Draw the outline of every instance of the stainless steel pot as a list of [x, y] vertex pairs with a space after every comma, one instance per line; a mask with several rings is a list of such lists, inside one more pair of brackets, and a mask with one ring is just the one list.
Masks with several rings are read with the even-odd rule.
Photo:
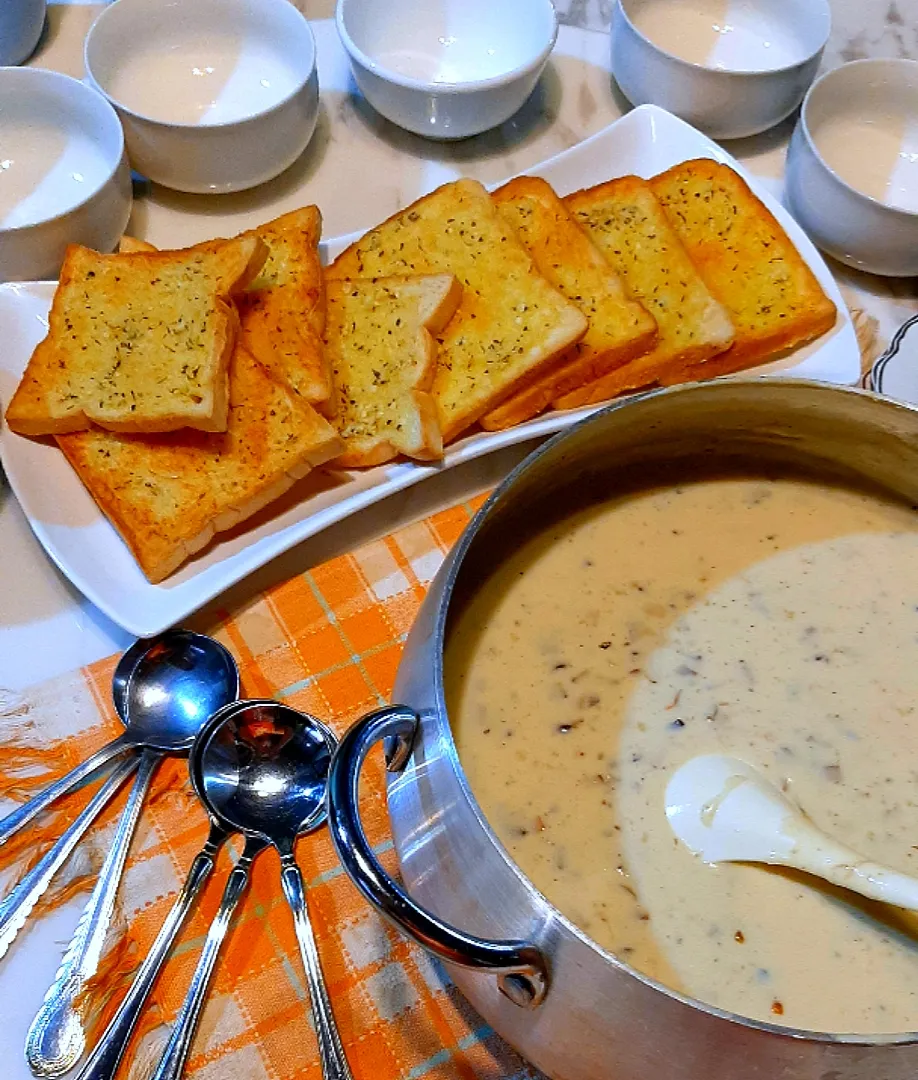
[[[557, 1080], [910, 1080], [918, 1074], [918, 1035], [866, 1037], [808, 1033], [747, 1020], [704, 1005], [651, 981], [590, 941], [543, 897], [512, 862], [479, 809], [465, 779], [451, 733], [443, 692], [443, 648], [451, 617], [500, 559], [573, 489], [600, 494], [639, 465], [684, 465], [686, 457], [744, 458], [752, 463], [814, 467], [843, 480], [872, 483], [918, 502], [918, 410], [864, 393], [812, 383], [761, 379], [697, 384], [654, 393], [612, 406], [548, 442], [518, 467], [476, 516], [437, 575], [408, 640], [394, 691], [400, 704], [364, 717], [344, 738], [332, 768], [329, 791], [331, 831], [343, 865], [365, 897], [404, 932], [445, 961], [454, 980], [486, 1020], [525, 1057]], [[389, 771], [388, 806], [405, 888], [391, 880], [376, 860], [360, 825], [357, 801], [358, 776], [367, 753], [384, 740]]]

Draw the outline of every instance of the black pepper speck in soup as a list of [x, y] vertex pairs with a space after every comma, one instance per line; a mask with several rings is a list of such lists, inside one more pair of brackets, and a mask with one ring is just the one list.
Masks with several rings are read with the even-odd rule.
[[717, 1006], [763, 1020], [822, 1031], [876, 1033], [918, 1029], [918, 917], [845, 894], [800, 875], [746, 865], [707, 866], [675, 842], [663, 810], [668, 776], [690, 756], [713, 752], [735, 754], [761, 769], [826, 830], [878, 860], [918, 875], [918, 518], [912, 506], [805, 478], [724, 475], [626, 494], [572, 514], [536, 536], [503, 562], [451, 627], [446, 656], [447, 703], [463, 767], [485, 815], [522, 870], [559, 909], [601, 945], [653, 977]]

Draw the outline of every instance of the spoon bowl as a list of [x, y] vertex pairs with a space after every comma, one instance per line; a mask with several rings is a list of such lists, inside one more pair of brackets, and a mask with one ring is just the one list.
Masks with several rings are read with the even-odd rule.
[[691, 851], [707, 863], [742, 862], [785, 866], [803, 871], [868, 898], [918, 911], [918, 880], [869, 859], [820, 830], [810, 818], [754, 767], [744, 761], [723, 754], [695, 756], [675, 771], [666, 788], [665, 811], [674, 835]]
[[227, 880], [221, 904], [210, 927], [188, 991], [152, 1080], [180, 1080], [223, 940], [235, 910], [246, 889], [253, 860], [268, 846], [274, 846], [280, 855], [282, 888], [291, 910], [309, 989], [324, 1080], [353, 1080], [333, 1014], [308, 913], [305, 886], [293, 852], [297, 836], [314, 829], [325, 821], [327, 779], [337, 740], [331, 729], [315, 718], [268, 699], [232, 703], [215, 714], [201, 732], [192, 749], [190, 768], [192, 783], [212, 821], [230, 832], [240, 832], [246, 837], [243, 853]]
[[337, 741], [330, 729], [318, 720], [273, 702], [246, 702], [222, 712], [202, 731], [199, 750], [194, 753], [191, 765], [192, 783], [205, 805], [228, 830], [259, 836], [278, 847], [282, 854], [291, 850], [298, 834], [315, 829], [326, 820], [325, 789], [330, 763]]
[[147, 748], [167, 753], [188, 750], [205, 722], [224, 705], [235, 700], [239, 693], [239, 674], [234, 659], [222, 644], [212, 638], [186, 630], [174, 630], [152, 640], [140, 639], [124, 654], [113, 677], [113, 697], [117, 711], [136, 742]]
[[222, 645], [207, 636], [180, 630], [167, 632], [156, 639], [137, 641], [118, 665], [113, 682], [113, 699], [126, 730], [0, 821], [0, 846], [57, 799], [73, 790], [108, 762], [132, 750], [145, 750], [167, 753], [188, 750], [203, 722], [222, 705], [238, 696], [239, 688], [238, 670], [232, 657]]

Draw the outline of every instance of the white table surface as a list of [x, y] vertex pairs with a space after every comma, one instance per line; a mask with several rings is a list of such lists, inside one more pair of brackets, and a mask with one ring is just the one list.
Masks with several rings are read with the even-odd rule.
[[[323, 107], [317, 136], [301, 160], [286, 175], [254, 192], [225, 197], [187, 196], [153, 188], [137, 198], [130, 230], [159, 244], [188, 243], [264, 220], [295, 206], [315, 201], [323, 211], [326, 237], [373, 224], [438, 183], [465, 172], [486, 182], [500, 180], [554, 154], [614, 121], [628, 108], [609, 78], [607, 33], [611, 0], [556, 0], [563, 23], [558, 46], [539, 89], [520, 114], [497, 131], [459, 144], [433, 144], [400, 131], [374, 114], [358, 96], [330, 21], [333, 0], [296, 0], [314, 23], [318, 46]], [[0, 480], [0, 696], [125, 648], [129, 636], [83, 600], [49, 562], [32, 534], [7, 485]], [[271, 567], [270, 580], [294, 574], [496, 483], [526, 453], [526, 447], [498, 454], [396, 496], [295, 549]], [[826, 53], [825, 67], [866, 55], [918, 56], [918, 0], [833, 0], [834, 32]], [[31, 63], [82, 76], [81, 39], [101, 4], [51, 3], [45, 39]], [[918, 308], [914, 281], [892, 282], [855, 274], [833, 265], [855, 303], [880, 319], [882, 340]], [[767, 134], [729, 144], [729, 152], [780, 190], [790, 122]], [[263, 574], [234, 589], [233, 601], [240, 602], [266, 579]]]

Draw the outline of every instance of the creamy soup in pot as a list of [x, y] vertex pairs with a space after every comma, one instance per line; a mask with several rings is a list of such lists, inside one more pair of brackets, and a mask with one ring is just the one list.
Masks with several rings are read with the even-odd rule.
[[451, 628], [446, 651], [446, 697], [461, 762], [483, 813], [523, 872], [560, 910], [602, 946], [653, 978], [722, 1008], [765, 1021], [822, 1031], [876, 1033], [918, 1029], [918, 917], [829, 887], [803, 875], [751, 865], [706, 865], [676, 842], [664, 814], [664, 790], [673, 771], [691, 756], [712, 752], [732, 754], [759, 768], [824, 829], [873, 858], [918, 876], [918, 518], [914, 506], [801, 477], [725, 474], [622, 494], [563, 519], [519, 548], [472, 598]]

